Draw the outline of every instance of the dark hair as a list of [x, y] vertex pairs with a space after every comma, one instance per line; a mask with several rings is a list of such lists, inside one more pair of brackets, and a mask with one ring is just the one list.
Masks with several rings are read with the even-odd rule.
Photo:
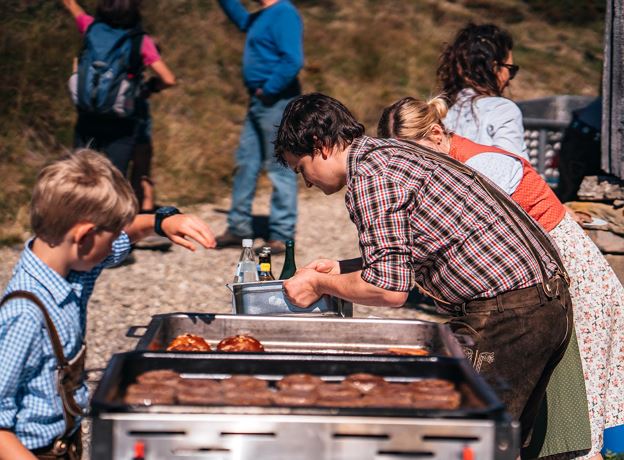
[[96, 12], [96, 17], [113, 28], [129, 29], [138, 25], [141, 20], [141, 15], [140, 11], [141, 5], [141, 0], [99, 0]]
[[312, 155], [314, 151], [322, 147], [347, 146], [355, 139], [363, 136], [365, 129], [342, 103], [332, 97], [319, 93], [312, 93], [297, 97], [288, 104], [285, 110], [280, 124], [275, 143], [275, 154], [280, 164], [287, 165], [283, 155], [288, 152], [296, 156]]
[[504, 63], [513, 47], [513, 40], [509, 33], [492, 24], [477, 25], [470, 23], [458, 32], [453, 43], [446, 46], [440, 57], [437, 72], [437, 77], [441, 87], [451, 105], [456, 102], [457, 94], [466, 87], [474, 89], [478, 95], [501, 96], [501, 92], [495, 70], [496, 66]]

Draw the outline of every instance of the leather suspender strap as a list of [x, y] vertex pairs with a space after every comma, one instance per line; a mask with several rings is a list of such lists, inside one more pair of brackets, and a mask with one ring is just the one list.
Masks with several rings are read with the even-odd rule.
[[62, 401], [63, 414], [66, 424], [65, 432], [57, 440], [54, 445], [54, 449], [59, 455], [63, 455], [67, 450], [69, 445], [67, 441], [73, 434], [77, 425], [76, 421], [76, 417], [82, 414], [82, 409], [75, 400], [73, 393], [76, 387], [80, 385], [85, 360], [84, 345], [79, 353], [74, 359], [72, 363], [68, 362], [64, 354], [58, 333], [48, 312], [44, 304], [33, 292], [17, 290], [10, 293], [0, 300], [0, 307], [9, 300], [17, 298], [24, 298], [34, 303], [40, 310], [44, 317], [46, 328], [52, 344], [53, 352], [57, 361], [57, 389]]

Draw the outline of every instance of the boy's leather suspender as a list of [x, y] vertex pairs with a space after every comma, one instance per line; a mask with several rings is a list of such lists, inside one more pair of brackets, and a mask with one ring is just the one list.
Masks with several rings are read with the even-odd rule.
[[74, 393], [80, 386], [83, 380], [86, 354], [86, 348], [84, 344], [74, 359], [70, 362], [66, 360], [61, 342], [53, 322], [46, 308], [40, 299], [34, 294], [28, 291], [21, 291], [17, 290], [10, 293], [0, 300], [0, 307], [9, 300], [17, 298], [23, 298], [31, 301], [40, 309], [44, 317], [46, 328], [52, 344], [52, 349], [57, 361], [57, 388], [62, 401], [63, 414], [66, 424], [65, 432], [55, 441], [50, 454], [62, 458], [72, 458], [72, 453], [67, 451], [73, 447], [68, 441], [73, 435], [76, 429], [79, 429], [76, 418], [84, 413], [75, 400]]

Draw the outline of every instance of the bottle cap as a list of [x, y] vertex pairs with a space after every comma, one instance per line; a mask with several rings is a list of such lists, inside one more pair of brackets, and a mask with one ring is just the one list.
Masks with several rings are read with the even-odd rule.
[[262, 247], [262, 253], [266, 253], [270, 254], [271, 252], [271, 247], [269, 246], [266, 246]]
[[243, 239], [242, 241], [242, 245], [243, 247], [247, 247], [251, 248], [253, 245], [253, 240], [251, 239]]

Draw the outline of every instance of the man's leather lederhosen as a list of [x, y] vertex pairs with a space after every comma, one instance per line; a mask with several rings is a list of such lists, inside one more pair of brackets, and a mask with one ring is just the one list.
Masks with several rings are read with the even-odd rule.
[[49, 446], [31, 451], [39, 460], [77, 460], [81, 458], [82, 448], [79, 423], [76, 418], [83, 415], [83, 410], [76, 402], [74, 396], [75, 391], [81, 386], [83, 379], [86, 354], [86, 348], [84, 344], [74, 359], [67, 361], [56, 329], [45, 306], [33, 293], [26, 291], [14, 291], [5, 296], [0, 302], [0, 307], [9, 300], [17, 298], [26, 298], [38, 306], [44, 317], [47, 331], [51, 341], [53, 351], [57, 361], [57, 388], [62, 401], [63, 414], [66, 426], [64, 432]]

